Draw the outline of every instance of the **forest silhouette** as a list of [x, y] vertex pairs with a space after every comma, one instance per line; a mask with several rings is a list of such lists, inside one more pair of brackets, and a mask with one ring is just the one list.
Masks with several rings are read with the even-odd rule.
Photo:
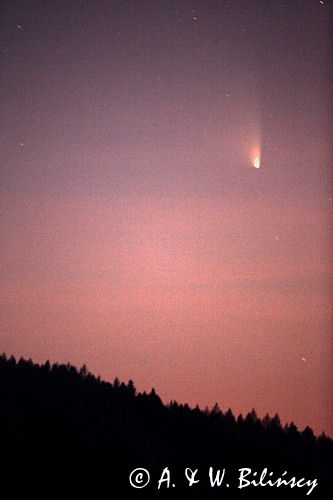
[[[113, 383], [106, 382], [88, 372], [85, 365], [79, 370], [69, 364], [35, 364], [30, 360], [7, 358], [4, 353], [0, 358], [0, 446], [2, 458], [1, 475], [1, 489], [12, 493], [6, 498], [81, 499], [148, 499], [152, 498], [187, 499], [269, 499], [281, 498], [290, 499], [307, 498], [307, 488], [265, 487], [237, 489], [237, 480], [239, 467], [248, 467], [260, 473], [265, 466], [277, 476], [288, 470], [288, 477], [295, 476], [318, 480], [318, 485], [308, 497], [328, 499], [330, 495], [329, 477], [333, 454], [333, 441], [324, 434], [317, 438], [309, 427], [300, 432], [293, 423], [282, 426], [279, 416], [258, 418], [254, 409], [245, 417], [235, 417], [230, 409], [223, 413], [217, 404], [211, 409], [203, 410], [174, 402], [164, 405], [154, 389], [149, 393], [137, 393], [133, 381], [122, 383], [116, 378]], [[129, 481], [130, 472], [139, 466], [149, 470], [151, 480], [147, 487], [140, 489], [133, 488]], [[225, 468], [231, 488], [211, 487], [208, 480], [208, 469], [212, 466], [216, 470]], [[199, 482], [190, 488], [184, 474], [185, 468], [198, 469]], [[164, 481], [158, 491], [158, 482], [165, 467], [170, 469], [173, 487], [168, 488]]]

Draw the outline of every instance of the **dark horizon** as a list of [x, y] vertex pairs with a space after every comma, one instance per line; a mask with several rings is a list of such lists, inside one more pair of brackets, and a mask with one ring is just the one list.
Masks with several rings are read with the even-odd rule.
[[[217, 404], [210, 410], [191, 409], [174, 401], [165, 407], [153, 388], [150, 393], [139, 394], [131, 380], [126, 384], [115, 379], [111, 385], [95, 377], [84, 366], [79, 370], [70, 365], [35, 365], [31, 361], [19, 360], [0, 355], [0, 402], [4, 409], [0, 414], [0, 431], [1, 451], [4, 458], [1, 474], [3, 488], [12, 486], [15, 479], [15, 498], [30, 497], [51, 500], [60, 498], [105, 499], [113, 495], [130, 499], [149, 498], [166, 498], [200, 500], [204, 498], [221, 499], [221, 492], [226, 500], [267, 498], [266, 485], [240, 480], [244, 470], [248, 479], [258, 479], [260, 472], [273, 480], [275, 485], [269, 484], [269, 499], [278, 499], [291, 488], [294, 500], [304, 498], [304, 493], [318, 499], [327, 499], [332, 489], [330, 481], [330, 467], [333, 450], [333, 441], [323, 434], [317, 438], [309, 426], [300, 433], [293, 423], [283, 427], [278, 415], [259, 419], [254, 410], [236, 419], [231, 410], [222, 413]], [[225, 481], [215, 487], [208, 478], [208, 470], [223, 470], [226, 475]], [[167, 468], [173, 482], [166, 480], [160, 490], [158, 484]], [[195, 471], [196, 484], [189, 484], [188, 470]], [[287, 479], [278, 486], [275, 482], [276, 478]]]
[[[313, 432], [313, 429], [307, 424], [302, 428], [298, 428], [294, 421], [287, 422], [281, 421], [278, 411], [276, 411], [271, 414], [259, 415], [254, 407], [253, 407], [243, 414], [234, 412], [232, 408], [220, 406], [217, 401], [209, 406], [201, 407], [198, 403], [194, 406], [189, 405], [186, 401], [177, 401], [174, 397], [168, 401], [164, 401], [156, 391], [155, 387], [145, 388], [140, 392], [136, 389], [135, 379], [122, 380], [115, 374], [105, 381], [99, 374], [91, 372], [88, 366], [84, 363], [80, 366], [76, 366], [71, 363], [52, 362], [48, 359], [40, 363], [36, 363], [33, 359], [17, 358], [12, 354], [4, 353], [0, 354], [0, 359], [4, 362], [18, 366], [25, 366], [35, 370], [60, 371], [63, 369], [69, 373], [73, 372], [81, 375], [83, 379], [88, 377], [100, 384], [112, 387], [129, 387], [134, 391], [136, 395], [143, 396], [155, 395], [166, 408], [171, 408], [175, 405], [180, 407], [184, 407], [192, 411], [199, 411], [205, 414], [218, 414], [222, 416], [230, 415], [237, 423], [253, 417], [259, 422], [263, 423], [267, 420], [276, 420], [284, 431], [288, 430], [291, 426], [301, 434], [309, 431]], [[316, 439], [320, 438], [327, 439], [333, 442], [333, 437], [324, 431], [319, 434], [312, 433]]]

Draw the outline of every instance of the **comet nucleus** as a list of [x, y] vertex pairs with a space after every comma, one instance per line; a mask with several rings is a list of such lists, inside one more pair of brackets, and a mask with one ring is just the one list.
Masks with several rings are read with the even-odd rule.
[[260, 168], [260, 160], [259, 156], [255, 156], [255, 157], [253, 161], [253, 166], [258, 169]]

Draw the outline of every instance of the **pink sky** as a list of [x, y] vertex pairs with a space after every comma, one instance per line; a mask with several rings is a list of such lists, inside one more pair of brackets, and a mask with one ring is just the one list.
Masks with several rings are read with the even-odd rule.
[[249, 411], [254, 406], [260, 415], [278, 411], [283, 421], [293, 420], [302, 427], [309, 423], [317, 431], [331, 431], [330, 393], [327, 389], [330, 379], [331, 346], [330, 341], [331, 301], [328, 277], [330, 269], [329, 217], [327, 212], [312, 206], [305, 200], [296, 200], [279, 207], [265, 194], [255, 199], [230, 198], [225, 200], [188, 197], [117, 199], [65, 198], [6, 200], [4, 214], [6, 239], [3, 244], [4, 268], [12, 271], [5, 274], [5, 286], [3, 292], [2, 349], [40, 361], [48, 359], [79, 364], [86, 362], [91, 371], [108, 379], [117, 376], [126, 381], [133, 378], [139, 390], [149, 390], [153, 385], [163, 399], [210, 406], [217, 401], [224, 410], [230, 406], [236, 413]]
[[[221, 408], [245, 413], [255, 407], [259, 415], [279, 413], [283, 422], [294, 420], [298, 426], [311, 425], [317, 433], [324, 430], [333, 436], [332, 407], [332, 265], [331, 242], [332, 190], [331, 109], [331, 7], [314, 0], [273, 1], [247, 0], [209, 2], [197, 0], [25, 2], [14, 0], [1, 5], [2, 61], [3, 77], [1, 110], [4, 134], [0, 136], [1, 189], [0, 250], [2, 278], [0, 328], [0, 350], [9, 355], [83, 365], [106, 379], [133, 379], [140, 392], [154, 387], [166, 403], [172, 399], [212, 407], [217, 401]], [[252, 168], [252, 151], [260, 147], [261, 169]]]

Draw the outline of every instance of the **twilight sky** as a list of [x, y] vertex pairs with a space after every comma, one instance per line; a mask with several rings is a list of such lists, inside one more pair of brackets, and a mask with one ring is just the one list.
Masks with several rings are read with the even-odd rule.
[[[153, 385], [164, 401], [176, 400], [210, 407], [217, 401], [223, 410], [231, 407], [236, 414], [256, 408], [259, 415], [279, 413], [283, 422], [293, 420], [301, 429], [308, 423], [315, 431], [333, 433], [332, 410], [332, 259], [330, 233], [333, 196], [331, 188], [330, 109], [330, 9], [326, 0], [149, 0], [13, 0], [1, 3], [1, 245], [1, 300], [0, 351], [41, 361], [70, 362], [80, 367], [84, 362], [92, 372], [106, 378], [133, 379], [139, 390], [150, 390]], [[261, 156], [260, 170], [253, 167], [255, 151]]]

